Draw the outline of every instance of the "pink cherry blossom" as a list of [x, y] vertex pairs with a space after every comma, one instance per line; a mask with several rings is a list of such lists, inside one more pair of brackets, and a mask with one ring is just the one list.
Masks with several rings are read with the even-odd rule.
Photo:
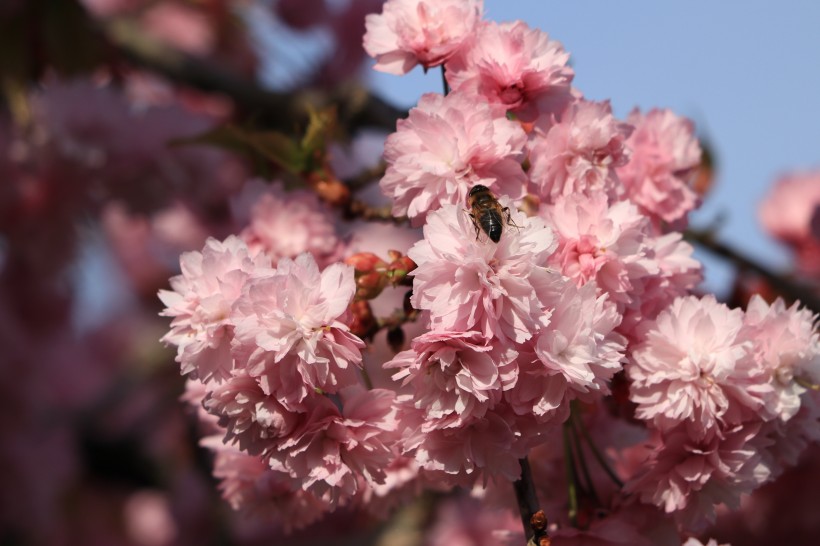
[[366, 32], [363, 39], [363, 46], [366, 52], [377, 61], [375, 70], [400, 75], [408, 72], [419, 63], [426, 69], [439, 65], [455, 54], [465, 41], [471, 38], [482, 17], [483, 0], [387, 0], [381, 14], [369, 14], [365, 20]]
[[676, 300], [649, 325], [645, 340], [633, 350], [633, 362], [626, 368], [631, 382], [630, 399], [637, 404], [636, 417], [650, 421], [661, 430], [668, 430], [682, 423], [694, 440], [721, 435], [723, 428], [739, 423], [761, 411], [772, 392], [766, 372], [752, 356], [752, 346], [742, 333], [743, 313], [739, 310], [731, 310], [708, 295], [701, 299], [691, 296]]
[[[516, 226], [506, 226], [498, 244], [477, 236], [471, 219], [461, 206], [445, 205], [431, 214], [424, 228], [424, 239], [410, 249], [407, 254], [418, 266], [414, 273], [414, 288], [411, 300], [415, 308], [429, 311], [431, 323], [435, 329], [455, 331], [479, 330], [485, 338], [504, 338], [520, 343], [532, 337], [545, 321], [538, 288], [558, 275], [539, 264], [545, 264], [555, 245], [552, 232], [539, 217], [529, 217], [511, 209], [511, 218]], [[510, 202], [501, 199], [502, 205], [509, 206]]]
[[643, 473], [627, 485], [627, 491], [637, 493], [643, 502], [651, 503], [664, 509], [666, 513], [681, 512], [681, 520], [691, 525], [715, 518], [715, 505], [723, 503], [736, 508], [741, 494], [749, 492], [758, 487], [769, 478], [769, 471], [763, 463], [754, 442], [760, 425], [737, 425], [726, 429], [723, 437], [713, 436], [709, 439], [695, 440], [684, 427], [678, 427], [663, 436], [663, 441], [652, 454]]
[[269, 468], [265, 460], [245, 453], [233, 447], [223, 445], [218, 437], [210, 437], [203, 440], [203, 445], [215, 451], [214, 476], [220, 481], [219, 486], [222, 495], [232, 508], [255, 518], [277, 521], [286, 532], [307, 526], [323, 516], [331, 508], [330, 504], [307, 491], [300, 488], [298, 483], [286, 474]]
[[403, 380], [404, 385], [412, 385], [414, 392], [414, 406], [424, 412], [426, 421], [422, 426], [423, 431], [463, 426], [473, 420], [480, 419], [502, 399], [502, 392], [512, 387], [517, 377], [517, 370], [514, 363], [517, 353], [512, 347], [484, 338], [478, 332], [443, 332], [435, 331], [423, 335], [413, 340], [411, 350], [400, 353], [384, 366], [401, 370], [393, 376], [395, 380]]
[[241, 297], [236, 303], [233, 322], [236, 326], [232, 352], [240, 366], [246, 366], [251, 377], [257, 378], [265, 394], [273, 395], [289, 409], [295, 410], [316, 388], [331, 393], [358, 382], [357, 370], [361, 365], [361, 349], [365, 344], [351, 332], [343, 320], [355, 291], [353, 267], [335, 263], [321, 272], [311, 254], [305, 253], [292, 260], [283, 257], [271, 274], [254, 278], [245, 287]]
[[539, 422], [563, 422], [569, 414], [569, 402], [573, 399], [591, 400], [594, 395], [609, 394], [608, 380], [622, 368], [625, 339], [614, 331], [621, 319], [613, 305], [606, 301], [606, 296], [598, 296], [593, 282], [579, 288], [568, 279], [559, 279], [547, 288], [542, 288], [542, 297], [551, 302], [546, 305], [549, 320], [532, 341], [534, 354], [527, 358], [524, 354], [520, 359], [520, 380], [509, 396], [517, 413], [524, 415], [532, 413]]
[[518, 479], [521, 472], [518, 460], [527, 455], [532, 439], [518, 425], [518, 417], [506, 406], [500, 406], [465, 425], [450, 429], [446, 428], [427, 430], [425, 411], [414, 408], [408, 399], [404, 399], [400, 411], [404, 452], [413, 456], [418, 464], [432, 476], [440, 476], [441, 480], [449, 484], [472, 485], [479, 477], [496, 476], [512, 481]]
[[542, 214], [554, 229], [558, 240], [558, 249], [550, 258], [549, 263], [571, 278], [580, 286], [591, 280], [595, 281], [600, 291], [608, 294], [610, 300], [616, 302], [621, 310], [628, 304], [640, 299], [646, 278], [660, 273], [660, 267], [654, 259], [653, 242], [649, 235], [649, 224], [645, 217], [641, 216], [635, 206], [625, 201], [619, 201], [609, 205], [605, 194], [596, 194], [591, 196], [573, 195], [558, 198], [553, 206], [544, 207]]
[[305, 419], [288, 437], [269, 452], [271, 468], [285, 472], [300, 483], [302, 488], [337, 505], [358, 492], [360, 476], [371, 483], [385, 483], [385, 470], [395, 458], [394, 447], [397, 441], [396, 431], [398, 423], [395, 416], [394, 392], [382, 389], [365, 390], [358, 386], [341, 392], [341, 409], [326, 396], [314, 396], [308, 401]]
[[489, 103], [499, 104], [514, 112], [519, 119], [532, 122], [535, 117], [548, 111], [550, 106], [556, 114], [560, 107], [571, 100], [570, 85], [574, 75], [572, 68], [568, 66], [569, 56], [560, 43], [550, 39], [546, 33], [529, 27], [522, 20], [510, 23], [487, 22], [480, 26], [473, 40], [446, 64], [446, 78], [453, 90], [467, 92], [480, 96]]
[[435, 94], [424, 94], [416, 108], [411, 109], [408, 118], [397, 123], [397, 132], [390, 135], [385, 144], [385, 159], [389, 166], [380, 183], [383, 192], [393, 199], [393, 215], [407, 215], [415, 226], [421, 225], [428, 214], [446, 204], [454, 204], [464, 207], [469, 190], [475, 185], [480, 184], [488, 187], [498, 196], [505, 195], [515, 200], [524, 197], [527, 177], [521, 167], [527, 137], [519, 124], [507, 119], [504, 108], [491, 105], [463, 93], [452, 93], [445, 97]]
[[329, 209], [321, 203], [315, 192], [304, 190], [285, 191], [281, 183], [274, 183], [269, 189], [259, 192], [257, 184], [250, 184], [254, 202], [250, 210], [249, 225], [239, 234], [253, 252], [261, 250], [269, 255], [274, 265], [283, 257], [294, 258], [301, 253], [310, 252], [322, 268], [342, 259], [344, 243], [339, 235]]
[[760, 206], [759, 215], [762, 224], [771, 234], [792, 247], [796, 253], [798, 267], [804, 274], [815, 275], [820, 273], [820, 234], [817, 229], [820, 206], [820, 171], [791, 173], [780, 178]]
[[177, 346], [177, 358], [183, 374], [191, 374], [206, 382], [223, 380], [229, 377], [233, 362], [230, 353], [230, 346], [232, 335], [232, 306], [241, 294], [244, 286], [251, 277], [269, 266], [269, 260], [263, 255], [251, 256], [246, 245], [235, 236], [230, 236], [223, 242], [210, 238], [201, 252], [185, 252], [180, 259], [182, 273], [170, 280], [173, 291], [161, 290], [158, 295], [167, 308], [160, 314], [173, 318], [170, 331], [161, 339], [167, 344]]
[[626, 120], [636, 128], [626, 143], [631, 152], [629, 162], [617, 169], [618, 175], [626, 190], [627, 197], [640, 206], [642, 211], [657, 222], [671, 223], [684, 220], [689, 212], [699, 205], [700, 199], [693, 189], [694, 176], [701, 160], [701, 148], [694, 134], [694, 125], [690, 120], [676, 115], [669, 110], [654, 109], [645, 114], [635, 109]]
[[242, 370], [226, 381], [210, 390], [203, 399], [202, 404], [207, 411], [218, 418], [220, 427], [225, 429], [225, 443], [235, 443], [241, 450], [257, 456], [291, 435], [298, 423], [299, 415], [289, 411], [273, 397], [265, 394], [255, 379], [248, 376], [246, 371]]
[[807, 391], [806, 386], [820, 384], [820, 338], [815, 330], [817, 317], [806, 309], [798, 309], [797, 302], [787, 309], [783, 300], [778, 298], [772, 305], [767, 304], [760, 296], [756, 295], [749, 302], [745, 317], [746, 334], [753, 342], [756, 356], [770, 375], [776, 395], [766, 408], [782, 420], [787, 421], [797, 413], [800, 407], [800, 396]]
[[625, 164], [629, 158], [625, 143], [632, 130], [631, 126], [619, 121], [613, 116], [609, 102], [594, 102], [581, 99], [569, 106], [561, 116], [560, 121], [547, 129], [545, 133], [537, 133], [530, 145], [530, 191], [548, 203], [554, 202], [559, 196], [580, 193], [590, 194], [602, 192], [615, 197], [622, 191], [615, 169]]

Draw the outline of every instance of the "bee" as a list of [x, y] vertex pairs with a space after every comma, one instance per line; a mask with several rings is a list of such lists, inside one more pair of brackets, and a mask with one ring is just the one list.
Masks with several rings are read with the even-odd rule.
[[492, 192], [486, 186], [476, 185], [470, 189], [467, 199], [469, 209], [469, 213], [476, 231], [477, 240], [482, 230], [495, 244], [499, 242], [504, 224], [515, 225], [511, 218], [509, 207], [502, 207]]

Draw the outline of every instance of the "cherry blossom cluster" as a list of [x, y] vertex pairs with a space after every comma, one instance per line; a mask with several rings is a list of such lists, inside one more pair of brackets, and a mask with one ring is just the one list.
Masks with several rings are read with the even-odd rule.
[[[578, 529], [565, 520], [554, 535], [569, 540], [612, 540], [616, 533], [649, 543], [642, 534], [659, 515], [679, 545], [698, 520], [781, 474], [820, 433], [814, 387], [820, 383], [820, 344], [811, 311], [756, 297], [743, 312], [694, 293], [703, 272], [681, 232], [700, 200], [693, 184], [702, 153], [691, 122], [667, 110], [634, 111], [624, 120], [617, 119], [609, 102], [588, 100], [574, 85], [568, 54], [559, 42], [520, 21], [502, 24], [484, 20], [481, 0], [387, 0], [381, 13], [367, 16], [364, 49], [376, 59], [375, 69], [395, 74], [441, 67], [446, 79], [445, 94], [425, 94], [384, 143], [385, 172], [379, 184], [394, 216], [421, 230], [405, 254], [391, 249], [389, 263], [373, 249], [385, 241], [364, 237], [355, 251], [337, 229], [342, 222], [311, 193], [300, 189], [283, 197], [281, 185], [251, 193], [239, 204], [247, 221], [237, 236], [208, 240], [202, 251], [182, 255], [181, 272], [160, 295], [172, 327], [162, 341], [176, 347], [181, 372], [190, 378], [187, 399], [201, 406], [224, 497], [237, 509], [278, 513], [288, 526], [301, 526], [346, 503], [388, 507], [424, 487], [464, 486], [492, 497], [492, 485], [520, 479], [522, 459], [535, 454], [550, 464], [561, 457], [548, 452], [564, 432], [585, 422], [623, 430], [626, 413], [641, 432], [615, 442], [608, 453], [626, 486], [595, 500], [608, 516]], [[503, 232], [497, 243], [489, 239], [469, 196], [479, 184], [494, 194], [491, 206]], [[380, 300], [391, 299], [409, 274], [413, 288], [390, 318], [373, 316]], [[382, 326], [400, 334], [383, 343], [376, 337]], [[393, 382], [378, 380], [385, 369]]]
[[645, 471], [629, 487], [645, 500], [664, 507], [667, 512], [680, 511], [688, 519], [714, 515], [714, 506], [722, 502], [736, 507], [741, 493], [748, 492], [779, 475], [786, 467], [794, 465], [808, 443], [820, 440], [817, 402], [809, 389], [820, 381], [820, 347], [815, 329], [816, 317], [796, 304], [787, 308], [780, 298], [771, 305], [755, 295], [745, 312], [717, 302], [713, 296], [680, 298], [646, 325], [647, 332], [642, 342], [635, 346], [627, 372], [632, 382], [631, 399], [637, 404], [636, 417], [646, 421], [657, 437]]
[[[521, 22], [501, 24], [480, 20], [481, 3], [389, 0], [381, 14], [368, 16], [364, 47], [377, 60], [374, 69], [401, 75], [420, 63], [425, 71], [440, 66], [449, 85], [444, 95], [426, 94], [385, 143], [387, 170], [380, 184], [395, 213], [424, 228], [424, 238], [407, 253], [416, 263], [412, 301], [429, 329], [385, 366], [399, 370], [394, 377], [412, 391], [400, 410], [403, 450], [428, 472], [444, 474], [455, 483], [470, 483], [479, 474], [517, 479], [516, 459], [549, 437], [549, 427], [567, 421], [571, 400], [593, 403], [610, 392], [610, 380], [625, 368], [631, 399], [657, 441], [644, 469], [628, 488], [670, 513], [695, 507], [701, 517], [777, 475], [819, 434], [810, 387], [818, 384], [814, 368], [819, 345], [811, 312], [755, 298], [745, 312], [690, 295], [701, 279], [701, 267], [679, 231], [700, 201], [694, 185], [702, 154], [691, 122], [667, 110], [634, 111], [623, 121], [616, 118], [609, 103], [589, 100], [572, 85], [574, 73], [561, 43]], [[469, 214], [467, 193], [478, 184], [490, 188], [509, 215], [499, 244], [488, 242]], [[459, 19], [447, 33], [441, 23], [450, 17]]]
[[[182, 274], [171, 279], [172, 290], [161, 290], [160, 297], [167, 307], [163, 314], [173, 318], [165, 343], [176, 346], [181, 372], [190, 378], [188, 400], [202, 406], [202, 416], [219, 438], [204, 444], [217, 452], [216, 474], [231, 505], [254, 511], [271, 504], [290, 507], [276, 516], [287, 525], [304, 526], [324, 512], [346, 502], [367, 483], [384, 484], [386, 469], [394, 459], [395, 425], [392, 390], [361, 388], [362, 341], [349, 331], [349, 307], [356, 289], [353, 267], [334, 262], [321, 270], [316, 261], [341, 242], [335, 232], [327, 233], [325, 227], [301, 222], [286, 237], [266, 239], [266, 232], [275, 221], [293, 222], [323, 213], [315, 197], [297, 192], [283, 200], [267, 192], [260, 195], [250, 213], [250, 223], [240, 237], [231, 236], [223, 241], [209, 239], [202, 251], [182, 254]], [[293, 258], [287, 255], [288, 244], [301, 252]]]

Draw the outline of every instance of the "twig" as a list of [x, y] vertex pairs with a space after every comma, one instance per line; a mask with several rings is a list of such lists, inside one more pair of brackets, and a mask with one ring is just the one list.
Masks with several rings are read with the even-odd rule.
[[563, 424], [563, 439], [565, 466], [567, 476], [568, 498], [568, 515], [572, 526], [577, 527], [578, 506], [577, 487], [576, 489], [577, 479], [577, 474], [569, 436], [569, 422]]
[[399, 217], [393, 216], [390, 207], [373, 207], [362, 201], [353, 199], [349, 204], [345, 212], [346, 218], [351, 219], [357, 218], [369, 221], [379, 221], [393, 223], [397, 225], [402, 225], [408, 223], [408, 218], [403, 216]]
[[393, 106], [359, 86], [347, 86], [331, 93], [319, 91], [310, 92], [278, 93], [267, 90], [255, 83], [203, 60], [165, 46], [144, 35], [136, 24], [126, 19], [115, 19], [102, 24], [102, 31], [117, 53], [135, 65], [161, 75], [178, 84], [206, 92], [222, 94], [230, 98], [241, 108], [259, 115], [273, 128], [292, 130], [294, 126], [304, 123], [311, 108], [317, 110], [326, 105], [335, 104], [339, 106], [339, 118], [342, 123], [353, 129], [361, 127], [379, 127], [394, 130], [398, 118], [406, 117], [407, 111]]
[[775, 290], [791, 300], [798, 300], [815, 313], [820, 313], [820, 299], [815, 294], [813, 289], [805, 284], [773, 271], [765, 266], [741, 254], [729, 246], [717, 240], [711, 231], [694, 230], [690, 229], [684, 233], [685, 238], [696, 243], [713, 254], [726, 258], [742, 269], [749, 270], [763, 277], [771, 286]]
[[534, 527], [534, 521], [539, 521], [539, 519], [533, 520], [534, 516], [539, 512], [537, 496], [528, 460], [526, 457], [518, 460], [522, 471], [519, 479], [513, 482], [513, 486], [518, 504], [520, 515], [526, 538], [529, 540], [534, 538], [536, 531]]

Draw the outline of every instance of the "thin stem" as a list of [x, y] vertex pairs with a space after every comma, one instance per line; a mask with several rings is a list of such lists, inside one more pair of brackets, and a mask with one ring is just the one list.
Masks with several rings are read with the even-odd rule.
[[569, 436], [570, 427], [570, 423], [565, 422], [563, 426], [563, 434], [564, 456], [567, 476], [568, 498], [569, 505], [568, 510], [568, 514], [571, 524], [577, 528], [578, 504], [577, 491], [576, 487], [577, 481], [577, 474]]
[[533, 516], [538, 510], [538, 502], [530, 467], [527, 457], [518, 460], [522, 471], [519, 479], [513, 482], [513, 486], [518, 504], [521, 519], [525, 534], [528, 540], [534, 537], [534, 530], [532, 529], [531, 520]]
[[441, 71], [443, 87], [445, 96], [449, 94], [450, 92], [450, 88], [446, 78], [446, 70], [444, 65], [441, 65]]
[[591, 477], [583, 452], [575, 420], [571, 418], [570, 421], [570, 432], [574, 450], [585, 482], [587, 486], [586, 490], [596, 503], [596, 504], [600, 504], [600, 500]]
[[620, 488], [621, 488], [625, 485], [610, 467], [603, 455], [597, 447], [591, 437], [588, 431], [584, 425], [580, 420], [580, 416], [575, 410], [570, 417], [575, 419], [578, 427], [586, 442], [597, 461], [614, 483]]

